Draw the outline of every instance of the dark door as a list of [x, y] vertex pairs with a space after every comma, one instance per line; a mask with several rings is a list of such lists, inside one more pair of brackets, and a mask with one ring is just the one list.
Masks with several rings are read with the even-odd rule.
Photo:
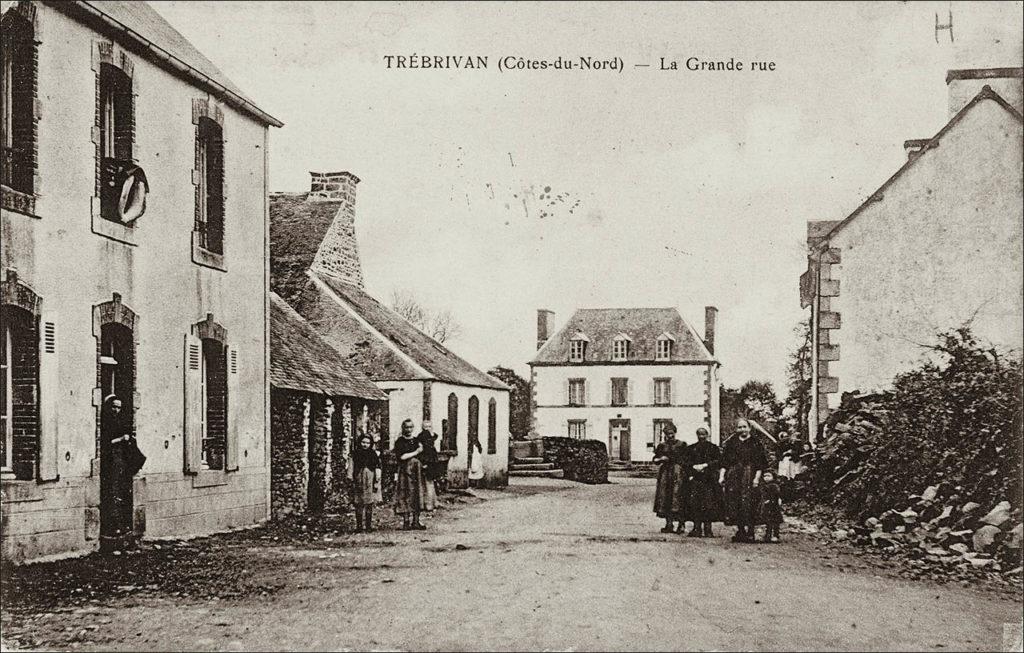
[[631, 452], [630, 421], [626, 419], [616, 419], [609, 422], [609, 457], [627, 461], [631, 460]]
[[130, 329], [119, 324], [109, 324], [101, 326], [100, 377], [104, 408], [110, 404], [109, 398], [114, 395], [121, 401], [121, 410], [116, 418], [104, 418], [101, 413], [100, 428], [100, 521], [101, 546], [106, 549], [118, 549], [129, 545], [133, 539], [133, 477], [129, 472], [121, 444], [112, 441], [134, 431], [134, 412], [132, 404], [134, 394], [135, 368], [133, 335]]

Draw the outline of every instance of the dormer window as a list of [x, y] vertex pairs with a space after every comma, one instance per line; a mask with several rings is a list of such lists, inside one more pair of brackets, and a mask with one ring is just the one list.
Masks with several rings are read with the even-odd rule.
[[612, 361], [624, 361], [628, 360], [630, 351], [630, 338], [624, 334], [620, 334], [613, 342]]
[[586, 351], [589, 338], [581, 332], [577, 332], [570, 340], [570, 345], [569, 358], [570, 362], [584, 362], [586, 358]]
[[660, 336], [656, 342], [656, 360], [661, 361], [667, 361], [671, 359], [674, 340], [671, 334], [665, 333]]

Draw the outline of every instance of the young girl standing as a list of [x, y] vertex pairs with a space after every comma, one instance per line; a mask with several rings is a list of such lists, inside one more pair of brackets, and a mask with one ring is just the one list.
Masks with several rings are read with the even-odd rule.
[[761, 519], [766, 523], [766, 528], [763, 541], [767, 543], [776, 543], [780, 541], [779, 528], [783, 520], [780, 488], [771, 471], [765, 471], [762, 478], [761, 487]]
[[352, 457], [353, 469], [353, 502], [356, 513], [356, 532], [373, 531], [372, 513], [374, 506], [382, 501], [381, 484], [381, 468], [380, 459], [373, 447], [372, 437], [364, 434], [359, 437]]

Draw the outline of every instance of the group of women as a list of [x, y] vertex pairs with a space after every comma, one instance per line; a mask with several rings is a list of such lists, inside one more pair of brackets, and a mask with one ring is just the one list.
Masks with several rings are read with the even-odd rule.
[[719, 521], [735, 524], [737, 529], [733, 542], [754, 542], [754, 528], [757, 523], [773, 523], [782, 521], [777, 498], [772, 498], [770, 488], [760, 488], [764, 474], [768, 471], [769, 459], [762, 444], [752, 434], [750, 422], [739, 419], [734, 435], [721, 448], [709, 441], [710, 429], [705, 425], [697, 429], [698, 441], [690, 446], [676, 438], [676, 427], [670, 423], [663, 428], [664, 441], [656, 447], [653, 461], [660, 464], [653, 512], [666, 521], [662, 533], [684, 533], [687, 520], [694, 524], [688, 534], [692, 537], [713, 537], [712, 522]]

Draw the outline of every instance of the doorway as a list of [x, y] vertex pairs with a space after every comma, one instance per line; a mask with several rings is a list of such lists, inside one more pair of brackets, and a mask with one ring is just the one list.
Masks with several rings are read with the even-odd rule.
[[614, 419], [609, 421], [609, 458], [625, 461], [631, 461], [631, 447], [630, 420], [626, 419]]
[[133, 333], [128, 327], [117, 323], [109, 323], [101, 327], [99, 366], [100, 386], [104, 400], [114, 394], [121, 402], [122, 408], [118, 420], [100, 420], [100, 526], [101, 548], [108, 550], [120, 549], [130, 545], [134, 539], [133, 517], [134, 513], [133, 478], [127, 471], [124, 461], [112, 454], [113, 445], [111, 441], [135, 430], [133, 400], [135, 392], [135, 357]]

